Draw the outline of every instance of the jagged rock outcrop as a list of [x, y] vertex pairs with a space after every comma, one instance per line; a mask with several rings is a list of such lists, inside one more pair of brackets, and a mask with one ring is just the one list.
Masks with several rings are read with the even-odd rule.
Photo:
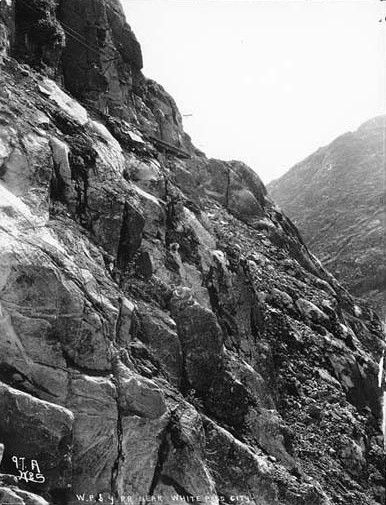
[[364, 123], [357, 131], [347, 133], [339, 137], [329, 145], [320, 149], [303, 161], [296, 165], [279, 179], [269, 184], [270, 194], [296, 224], [309, 247], [329, 270], [356, 296], [362, 297], [374, 307], [382, 317], [386, 315], [386, 251], [384, 239], [385, 235], [385, 203], [384, 140], [386, 125], [384, 115]]
[[[292, 223], [274, 206], [258, 176], [242, 163], [208, 159], [177, 139], [186, 139], [179, 122], [164, 109], [165, 102], [176, 107], [166, 93], [140, 75], [139, 48], [116, 1], [52, 2], [38, 0], [45, 18], [67, 33], [57, 68], [47, 57], [49, 47], [39, 52], [26, 35], [17, 59], [4, 55], [0, 75], [1, 134], [0, 139], [0, 405], [0, 443], [5, 445], [0, 478], [2, 498], [22, 504], [58, 504], [101, 501], [141, 504], [150, 501], [170, 503], [232, 503], [236, 500], [262, 505], [377, 504], [384, 499], [384, 462], [377, 363], [384, 347], [380, 322], [374, 311], [359, 305], [309, 252]], [[81, 105], [45, 74], [65, 77], [66, 58], [74, 51], [68, 43], [68, 25], [92, 43], [113, 44], [131, 72], [122, 86], [131, 87], [134, 74], [145, 83], [119, 102], [122, 112], [111, 108], [115, 102], [106, 90], [99, 90]], [[18, 2], [1, 2], [11, 12], [1, 31], [8, 37], [3, 52], [11, 50], [19, 29], [11, 10]], [[169, 125], [172, 137], [161, 137], [160, 116]], [[81, 10], [83, 21], [71, 26], [73, 11]], [[20, 474], [21, 458], [25, 458], [27, 475]], [[71, 89], [82, 99], [88, 89]], [[86, 23], [98, 19], [100, 32]], [[156, 138], [147, 132], [158, 127]], [[85, 87], [95, 80], [88, 74]]]
[[[175, 147], [187, 151], [197, 151], [191, 143], [189, 136], [182, 129], [182, 118], [172, 97], [157, 83], [144, 77], [141, 71], [143, 65], [140, 45], [125, 18], [120, 2], [115, 0], [24, 0], [1, 0], [0, 9], [2, 21], [0, 35], [0, 53], [9, 52], [20, 61], [33, 65], [46, 75], [62, 83], [76, 97], [107, 114], [125, 119], [158, 142], [166, 142], [167, 145], [157, 144], [160, 149]], [[133, 135], [127, 134], [125, 142], [135, 143], [135, 132], [131, 131]], [[120, 129], [124, 131], [126, 124], [121, 122]]]

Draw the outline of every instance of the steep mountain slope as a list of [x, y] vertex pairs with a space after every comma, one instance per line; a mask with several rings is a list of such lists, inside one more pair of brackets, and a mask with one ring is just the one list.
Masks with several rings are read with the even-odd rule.
[[[385, 459], [381, 429], [381, 389], [378, 384], [378, 364], [384, 344], [380, 321], [371, 309], [359, 306], [307, 249], [295, 227], [274, 205], [256, 174], [243, 163], [208, 159], [196, 150], [183, 130], [175, 103], [160, 86], [142, 76], [140, 48], [116, 0], [1, 2], [0, 143], [0, 441], [4, 446], [0, 470], [0, 495], [2, 502], [35, 505], [88, 502], [131, 503], [249, 503], [257, 505], [383, 504]], [[34, 8], [34, 25], [26, 23], [27, 5]], [[53, 78], [82, 101], [82, 105], [54, 82]], [[111, 54], [111, 65], [106, 69], [103, 62]]]
[[322, 148], [302, 162], [293, 167], [288, 173], [268, 186], [270, 194], [296, 224], [309, 247], [335, 276], [348, 287], [353, 294], [364, 298], [373, 305], [382, 316], [386, 316], [386, 176], [385, 151], [386, 117], [381, 116], [364, 123], [357, 131], [343, 135], [327, 146]]

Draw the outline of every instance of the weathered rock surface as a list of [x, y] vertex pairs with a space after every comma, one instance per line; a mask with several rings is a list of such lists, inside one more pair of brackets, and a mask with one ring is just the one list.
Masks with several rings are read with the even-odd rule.
[[[25, 24], [23, 1], [1, 2], [0, 145], [0, 444], [4, 445], [0, 479], [0, 499], [26, 504], [128, 501], [140, 505], [153, 499], [166, 503], [233, 503], [235, 498], [256, 505], [373, 505], [383, 503], [385, 459], [381, 429], [381, 407], [377, 365], [383, 349], [382, 325], [374, 312], [353, 299], [309, 252], [293, 224], [276, 208], [256, 174], [242, 163], [210, 160], [195, 150], [184, 133], [174, 101], [158, 86], [142, 77], [140, 50], [116, 0], [88, 2], [35, 0], [29, 4], [39, 12], [34, 30]], [[20, 480], [13, 456], [27, 460], [32, 476]], [[43, 25], [49, 31], [65, 34], [65, 40], [42, 38], [36, 30]], [[79, 103], [48, 76], [61, 80], [83, 103]], [[84, 43], [99, 49], [86, 55]], [[37, 478], [35, 461], [45, 481]], [[77, 42], [69, 33], [83, 36]]]
[[295, 223], [309, 247], [319, 258], [325, 267], [356, 296], [362, 297], [374, 307], [382, 317], [386, 315], [386, 250], [384, 241], [385, 231], [385, 190], [383, 145], [386, 125], [384, 115], [364, 123], [358, 130], [340, 136], [329, 145], [320, 149], [306, 159], [295, 166], [279, 179], [269, 184], [269, 193]]
[[[0, 423], [0, 431], [2, 439], [5, 443], [5, 451], [3, 457], [3, 468], [11, 473], [15, 467], [13, 457], [41, 460], [39, 467], [40, 471], [46, 478], [51, 489], [62, 489], [64, 493], [71, 484], [71, 473], [72, 433], [74, 417], [71, 411], [60, 406], [40, 400], [19, 390], [12, 388], [5, 384], [0, 384], [0, 408], [2, 413]], [[42, 483], [43, 490], [46, 487]]]

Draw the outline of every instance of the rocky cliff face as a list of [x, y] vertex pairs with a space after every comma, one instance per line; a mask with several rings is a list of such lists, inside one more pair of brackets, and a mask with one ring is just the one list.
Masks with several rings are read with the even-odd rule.
[[[307, 249], [293, 224], [275, 207], [258, 177], [245, 164], [208, 159], [196, 151], [183, 131], [176, 105], [160, 86], [142, 77], [139, 47], [116, 1], [32, 1], [37, 16], [57, 34], [53, 39], [39, 38], [20, 17], [26, 2], [1, 1], [2, 34], [0, 172], [0, 270], [1, 308], [0, 331], [0, 443], [4, 444], [0, 480], [0, 498], [5, 502], [36, 505], [103, 501], [111, 503], [249, 503], [257, 505], [325, 505], [332, 504], [373, 505], [383, 502], [385, 459], [381, 429], [381, 406], [377, 364], [384, 344], [380, 321], [372, 310], [358, 305]], [[101, 43], [100, 59], [89, 62], [82, 47]], [[108, 72], [100, 68], [108, 48], [116, 58]], [[61, 81], [82, 104], [55, 83]], [[79, 46], [69, 40], [77, 35]]]
[[385, 216], [386, 191], [384, 161], [384, 141], [386, 130], [386, 117], [382, 116], [364, 123], [357, 131], [343, 135], [327, 146], [321, 149], [294, 167], [286, 175], [268, 185], [270, 193], [275, 200], [293, 220], [311, 249], [323, 263], [354, 295], [362, 297], [367, 301], [384, 317], [386, 316], [386, 273]]

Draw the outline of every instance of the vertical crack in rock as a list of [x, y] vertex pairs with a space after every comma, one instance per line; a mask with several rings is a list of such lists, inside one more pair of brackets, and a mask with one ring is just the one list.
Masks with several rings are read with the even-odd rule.
[[162, 477], [162, 471], [170, 450], [170, 446], [168, 438], [170, 425], [173, 418], [173, 414], [168, 424], [165, 428], [162, 434], [160, 447], [159, 445], [157, 462], [155, 468], [153, 478], [149, 490], [149, 495], [152, 496], [155, 490], [158, 483]]
[[181, 393], [185, 396], [191, 391], [191, 387], [190, 382], [188, 376], [186, 360], [186, 354], [183, 342], [177, 331], [177, 333], [181, 346], [182, 354], [181, 375], [181, 383], [180, 387]]
[[121, 297], [119, 297], [118, 301], [119, 305], [118, 314], [115, 325], [114, 332], [114, 341], [119, 345], [121, 339], [120, 338], [121, 331], [123, 319], [122, 314], [123, 306], [123, 302]]
[[229, 208], [230, 191], [231, 181], [231, 171], [230, 167], [226, 167], [227, 171], [227, 183], [225, 197], [225, 206], [228, 210]]
[[126, 270], [130, 262], [138, 251], [141, 245], [142, 239], [142, 235], [145, 224], [144, 218], [139, 211], [127, 202], [125, 202], [123, 213], [121, 229], [117, 257], [117, 267], [122, 273]]
[[256, 288], [253, 282], [253, 278], [247, 261], [244, 260], [240, 262], [241, 268], [246, 279], [253, 298], [253, 301], [250, 314], [250, 326], [253, 339], [256, 341], [258, 337], [262, 332], [264, 328], [264, 319], [257, 295]]
[[117, 480], [118, 480], [120, 465], [123, 460], [124, 456], [123, 457], [122, 443], [123, 437], [122, 420], [118, 398], [117, 401], [117, 452], [117, 457], [114, 463], [112, 468], [111, 481], [111, 493], [119, 503], [119, 494]]
[[[92, 142], [89, 137], [83, 134], [78, 134], [65, 137], [69, 146], [68, 157], [68, 161], [70, 169], [71, 179], [74, 183], [75, 195], [75, 209], [71, 209], [75, 214], [82, 225], [87, 226], [89, 225], [87, 214], [88, 208], [89, 170], [95, 169], [97, 153], [93, 147]], [[60, 188], [56, 187], [56, 194], [60, 193]], [[54, 154], [53, 144], [51, 142], [51, 148]]]
[[65, 196], [65, 186], [64, 181], [60, 172], [58, 164], [54, 160], [54, 165], [53, 172], [50, 184], [50, 198], [51, 202], [56, 201], [63, 203], [67, 202], [66, 201]]
[[164, 466], [167, 460], [167, 458], [173, 454], [171, 449], [178, 446], [178, 442], [176, 443], [174, 431], [178, 428], [178, 414], [174, 410], [171, 413], [169, 422], [162, 435], [162, 439], [158, 453], [158, 458], [154, 473], [153, 479], [149, 491], [149, 495], [153, 496], [159, 483], [166, 486], [172, 487], [182, 500], [189, 502], [202, 503], [202, 500], [192, 494], [183, 487], [176, 479], [169, 475], [163, 473]]

